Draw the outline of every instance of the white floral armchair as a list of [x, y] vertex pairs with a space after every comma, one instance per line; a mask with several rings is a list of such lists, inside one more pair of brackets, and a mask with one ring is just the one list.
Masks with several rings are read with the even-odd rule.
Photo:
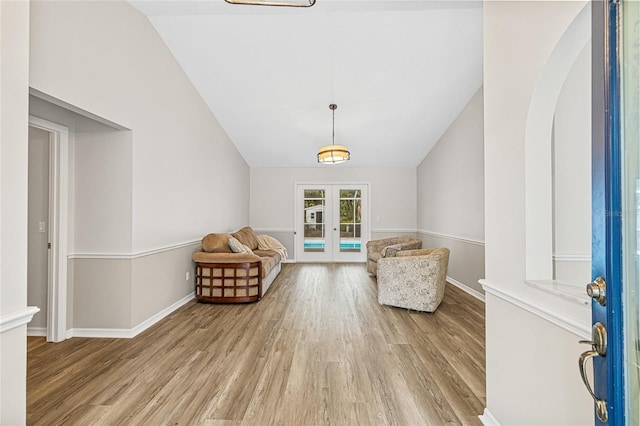
[[434, 312], [444, 297], [449, 255], [449, 249], [445, 248], [410, 250], [398, 252], [395, 257], [388, 257], [379, 260], [377, 281], [378, 285], [378, 300], [380, 304], [410, 309], [418, 311]]
[[395, 256], [397, 252], [403, 250], [418, 249], [422, 248], [422, 241], [418, 238], [406, 236], [367, 241], [369, 242], [366, 243], [367, 253], [367, 272], [374, 275], [377, 275], [377, 262], [382, 258]]

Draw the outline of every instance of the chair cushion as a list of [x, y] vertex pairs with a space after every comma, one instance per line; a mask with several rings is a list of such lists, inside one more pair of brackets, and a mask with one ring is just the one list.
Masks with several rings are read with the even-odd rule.
[[235, 238], [240, 242], [248, 247], [252, 250], [258, 249], [258, 242], [255, 233], [251, 227], [247, 226], [248, 227], [244, 227], [236, 232], [231, 234]]
[[266, 256], [262, 256], [260, 257], [262, 265], [262, 278], [264, 278], [275, 268], [279, 261], [279, 255], [276, 257]]
[[203, 251], [211, 253], [232, 253], [228, 243], [230, 236], [229, 234], [220, 234], [212, 233], [205, 236], [202, 241], [202, 247]]

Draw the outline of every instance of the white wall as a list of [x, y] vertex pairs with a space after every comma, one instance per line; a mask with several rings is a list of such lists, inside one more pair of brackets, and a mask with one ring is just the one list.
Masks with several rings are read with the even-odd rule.
[[74, 137], [74, 219], [73, 226], [74, 230], [73, 253], [91, 254], [96, 253], [111, 253], [126, 254], [131, 253], [132, 241], [132, 132], [112, 129], [105, 126], [90, 132], [76, 130]]
[[249, 178], [248, 167], [147, 19], [127, 2], [35, 2], [32, 8], [31, 57], [31, 87], [132, 130], [132, 252], [142, 252], [202, 238], [205, 232], [219, 228], [238, 227], [248, 222], [248, 192]]
[[554, 224], [553, 228], [554, 240], [554, 278], [559, 281], [581, 286], [590, 281], [591, 271], [591, 130], [591, 43], [587, 43], [571, 69], [560, 94], [556, 108], [554, 123], [554, 158], [553, 180], [554, 188]]
[[121, 131], [91, 127], [73, 128], [73, 220], [71, 224], [69, 294], [73, 294], [72, 335], [85, 335], [94, 329], [111, 329], [126, 335], [134, 328], [163, 312], [193, 292], [193, 281], [185, 281], [185, 274], [193, 268], [188, 254], [207, 232], [235, 229], [249, 223], [249, 168], [146, 17], [125, 1], [103, 2], [35, 2], [31, 11], [31, 87], [47, 99], [74, 111], [112, 123]]
[[14, 327], [8, 324], [7, 319], [13, 314], [23, 318], [27, 313], [27, 204], [28, 126], [29, 28], [29, 2], [9, 2], [1, 1], [0, 6], [0, 101], [0, 314], [0, 327], [8, 330], [0, 332], [0, 425], [24, 425], [26, 418], [26, 326], [24, 322]]
[[371, 230], [372, 238], [381, 238], [388, 235], [415, 234], [416, 226], [416, 168], [350, 168], [329, 166], [313, 168], [251, 168], [251, 206], [250, 223], [255, 229], [267, 232], [280, 239], [287, 248], [290, 257], [294, 258], [293, 235], [295, 224], [295, 183], [370, 183], [370, 192]]
[[484, 278], [484, 148], [483, 121], [483, 91], [481, 87], [474, 95], [438, 142], [421, 163], [417, 170], [418, 211], [417, 226], [424, 247], [440, 246], [449, 248], [451, 252], [448, 271], [449, 278], [479, 293], [483, 292], [477, 280]]
[[[525, 284], [527, 257], [527, 218], [525, 202], [529, 195], [539, 195], [550, 198], [552, 194], [528, 194], [525, 180], [527, 161], [525, 154], [525, 139], [532, 101], [537, 90], [549, 76], [543, 72], [558, 42], [584, 7], [586, 3], [569, 1], [543, 2], [491, 2], [484, 2], [485, 227], [486, 303], [487, 411], [501, 424], [539, 425], [578, 424], [593, 424], [593, 407], [588, 394], [582, 386], [576, 366], [579, 353], [585, 349], [576, 342], [589, 336], [590, 322], [588, 305], [582, 305]], [[564, 79], [568, 73], [568, 69], [550, 73], [561, 83], [552, 87], [556, 92], [544, 95], [557, 100]], [[556, 104], [555, 100], [541, 114], [547, 121], [539, 127], [551, 129]], [[576, 56], [585, 44], [578, 42], [570, 44]], [[544, 401], [524, 405], [523, 401]], [[550, 131], [544, 135], [550, 141]]]

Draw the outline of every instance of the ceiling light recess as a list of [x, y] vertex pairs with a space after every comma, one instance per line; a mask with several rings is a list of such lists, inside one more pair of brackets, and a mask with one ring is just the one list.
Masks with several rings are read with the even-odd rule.
[[337, 108], [337, 104], [330, 104], [329, 107], [332, 111], [332, 144], [320, 148], [317, 155], [317, 159], [318, 163], [329, 164], [336, 164], [344, 162], [350, 159], [350, 153], [346, 147], [346, 146], [335, 144], [335, 111]]
[[316, 0], [298, 0], [276, 1], [271, 1], [267, 0], [263, 1], [259, 0], [225, 0], [227, 3], [234, 4], [250, 5], [269, 6], [295, 7], [310, 7], [315, 4]]

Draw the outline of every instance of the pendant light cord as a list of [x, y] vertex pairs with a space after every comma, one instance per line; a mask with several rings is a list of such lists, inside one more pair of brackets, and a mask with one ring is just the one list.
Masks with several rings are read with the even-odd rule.
[[332, 145], [335, 145], [335, 110], [337, 109], [337, 105], [335, 104], [330, 104], [329, 107], [332, 111]]

